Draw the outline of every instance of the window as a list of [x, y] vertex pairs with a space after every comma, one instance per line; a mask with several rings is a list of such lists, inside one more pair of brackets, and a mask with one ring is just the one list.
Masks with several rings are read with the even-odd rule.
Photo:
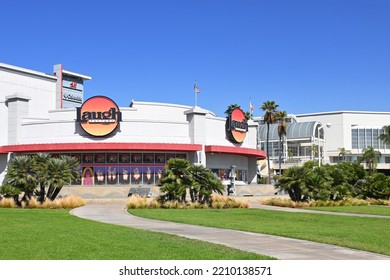
[[373, 145], [372, 137], [373, 133], [373, 129], [366, 129], [365, 132], [366, 139], [365, 144], [365, 148], [368, 147], [374, 146]]
[[378, 136], [379, 138], [379, 133], [378, 129], [373, 129], [373, 133], [372, 138], [373, 136], [373, 141], [372, 145], [374, 149], [379, 149], [379, 141]]
[[363, 129], [359, 129], [358, 132], [358, 147], [359, 149], [363, 149], [365, 146], [365, 130]]
[[352, 149], [358, 149], [358, 130], [356, 129], [352, 129]]

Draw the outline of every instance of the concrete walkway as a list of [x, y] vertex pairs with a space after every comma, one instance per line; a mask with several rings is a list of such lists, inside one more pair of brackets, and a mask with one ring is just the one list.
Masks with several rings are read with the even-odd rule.
[[369, 214], [356, 214], [354, 213], [336, 212], [318, 210], [314, 210], [298, 208], [280, 207], [274, 206], [264, 205], [258, 202], [253, 202], [253, 200], [250, 204], [250, 208], [255, 208], [264, 210], [281, 211], [285, 212], [304, 213], [320, 214], [331, 215], [341, 216], [360, 217], [379, 218], [386, 219], [390, 219], [390, 216], [386, 216]]
[[182, 236], [187, 238], [200, 240], [228, 246], [238, 249], [274, 257], [283, 260], [390, 260], [390, 257], [382, 255], [335, 246], [300, 240], [275, 236], [232, 230], [182, 224], [135, 217], [127, 213], [124, 204], [118, 203], [89, 203], [88, 205], [78, 208], [72, 210], [71, 213], [78, 217], [111, 224], [127, 226], [134, 228], [155, 231]]

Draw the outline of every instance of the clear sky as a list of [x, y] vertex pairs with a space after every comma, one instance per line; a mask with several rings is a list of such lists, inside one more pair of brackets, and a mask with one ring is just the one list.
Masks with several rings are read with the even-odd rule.
[[390, 0], [176, 0], [46, 1], [41, 0], [29, 1], [13, 0], [2, 2], [0, 21], [0, 62], [52, 74], [54, 64], [63, 64], [66, 70], [92, 76], [92, 80], [85, 83], [86, 97], [97, 95], [108, 95], [120, 106], [128, 106], [131, 100], [173, 103], [193, 106], [194, 102], [193, 86], [196, 79], [201, 92], [198, 96], [198, 105], [222, 116], [227, 106], [236, 102], [245, 110], [249, 110], [250, 97], [255, 108], [255, 115], [263, 114], [259, 108], [264, 101], [273, 100], [284, 110], [293, 114], [343, 110], [390, 111]]

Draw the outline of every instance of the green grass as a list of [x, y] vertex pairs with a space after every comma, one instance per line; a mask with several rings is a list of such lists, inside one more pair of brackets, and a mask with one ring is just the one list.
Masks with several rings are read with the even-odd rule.
[[326, 207], [308, 207], [303, 209], [306, 209], [323, 211], [338, 212], [350, 213], [359, 214], [369, 214], [373, 215], [390, 216], [390, 206], [383, 206], [369, 205], [367, 206], [348, 206]]
[[390, 255], [390, 219], [352, 217], [329, 215], [323, 215], [303, 213], [293, 213], [255, 209], [229, 209], [213, 210], [215, 209], [201, 210], [182, 209], [178, 210], [164, 209], [143, 210], [131, 209], [130, 213], [142, 217], [179, 222], [184, 223], [239, 230], [276, 235], [337, 245], [341, 246]]
[[228, 259], [245, 260], [272, 259], [267, 257], [232, 249], [227, 247], [165, 234], [100, 223], [83, 219], [73, 216], [66, 210], [18, 209], [0, 209], [0, 259], [5, 260], [215, 260]]

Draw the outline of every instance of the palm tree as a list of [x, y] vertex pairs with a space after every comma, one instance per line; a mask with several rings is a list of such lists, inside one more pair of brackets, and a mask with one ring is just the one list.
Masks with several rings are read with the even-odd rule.
[[302, 166], [293, 166], [285, 171], [276, 184], [280, 191], [281, 190], [287, 191], [291, 199], [296, 202], [302, 201], [306, 197], [308, 196], [306, 185], [307, 180], [310, 173], [309, 169]]
[[390, 125], [386, 126], [383, 126], [384, 133], [379, 136], [378, 138], [386, 144], [390, 144]]
[[50, 158], [47, 167], [47, 178], [46, 183], [49, 187], [48, 189], [47, 196], [50, 200], [54, 200], [64, 185], [70, 184], [73, 177], [71, 169], [67, 161], [60, 158]]
[[196, 196], [198, 195], [198, 201], [201, 203], [205, 203], [209, 202], [212, 192], [216, 192], [219, 194], [223, 194], [224, 187], [221, 181], [215, 174], [211, 172], [211, 170], [207, 168], [202, 165], [192, 165], [190, 169], [193, 179], [197, 182], [199, 186], [198, 190], [195, 188], [191, 188], [190, 195], [191, 193], [191, 198], [193, 202], [196, 200]]
[[282, 137], [286, 135], [287, 133], [287, 125], [286, 121], [287, 115], [286, 111], [277, 111], [275, 117], [278, 122], [278, 126], [279, 144], [279, 175], [281, 175], [281, 159], [283, 150], [283, 146], [281, 145], [282, 139]]
[[331, 193], [332, 189], [333, 179], [330, 173], [330, 168], [322, 166], [312, 169], [308, 169], [310, 171], [308, 176], [306, 180], [306, 189], [307, 193], [305, 193], [303, 200], [313, 199], [316, 200], [329, 200], [331, 197]]
[[[23, 156], [18, 156], [13, 158], [9, 163], [7, 167], [6, 184], [13, 187], [18, 189], [24, 193], [22, 200], [27, 202], [31, 197], [36, 186], [37, 182], [37, 177], [31, 167], [31, 163], [32, 161], [31, 157], [26, 155], [21, 155]], [[20, 205], [19, 197], [14, 197], [17, 204]]]
[[349, 156], [351, 153], [351, 151], [347, 150], [343, 147], [344, 148], [339, 148], [339, 156], [343, 157], [342, 158], [342, 161], [345, 162], [347, 153]]
[[47, 170], [48, 164], [51, 158], [50, 154], [46, 153], [38, 153], [32, 157], [31, 166], [31, 167], [33, 171], [36, 175], [39, 186], [39, 191], [35, 191], [38, 197], [38, 201], [42, 203], [44, 202], [46, 193], [45, 189], [47, 177]]
[[250, 111], [246, 111], [245, 114], [245, 118], [247, 121], [251, 119], [252, 119], [252, 113]]
[[62, 160], [66, 163], [67, 166], [70, 170], [71, 175], [70, 177], [70, 181], [69, 183], [75, 182], [79, 182], [81, 178], [80, 175], [80, 163], [78, 159], [76, 158], [75, 157], [62, 155], [60, 158]]
[[[77, 159], [67, 156], [63, 156], [60, 158], [53, 158], [48, 154], [44, 153], [40, 153], [33, 156], [24, 155], [13, 158], [9, 163], [7, 169], [6, 181], [7, 185], [18, 189], [22, 192], [24, 192], [23, 201], [28, 201], [34, 194], [38, 196], [38, 201], [43, 202], [47, 198], [54, 200], [63, 186], [79, 178], [79, 164]], [[49, 187], [46, 194], [45, 187]], [[20, 204], [17, 198], [16, 202]], [[35, 189], [39, 186], [39, 190]]]
[[267, 130], [266, 149], [267, 156], [268, 174], [268, 184], [270, 184], [271, 180], [270, 167], [269, 148], [269, 130], [270, 124], [272, 124], [276, 122], [275, 116], [277, 109], [279, 105], [274, 102], [276, 101], [267, 101], [262, 104], [261, 109], [266, 112], [263, 116], [264, 121], [267, 123]]
[[184, 159], [175, 158], [168, 160], [166, 167], [165, 165], [166, 172], [159, 182], [159, 184], [161, 187], [161, 191], [167, 193], [163, 197], [168, 200], [177, 200], [184, 201], [185, 199], [187, 187], [189, 189], [194, 188], [198, 189], [198, 185], [193, 179], [190, 172], [191, 163]]
[[372, 146], [364, 149], [363, 150], [363, 155], [361, 161], [362, 163], [363, 161], [365, 162], [368, 169], [369, 174], [373, 174], [372, 173], [375, 169], [379, 159], [380, 158], [382, 154], [378, 151], [375, 151], [373, 147]]
[[232, 104], [230, 105], [229, 105], [224, 113], [228, 116], [229, 116], [232, 111], [237, 108], [241, 108], [240, 109], [242, 108], [237, 104]]

